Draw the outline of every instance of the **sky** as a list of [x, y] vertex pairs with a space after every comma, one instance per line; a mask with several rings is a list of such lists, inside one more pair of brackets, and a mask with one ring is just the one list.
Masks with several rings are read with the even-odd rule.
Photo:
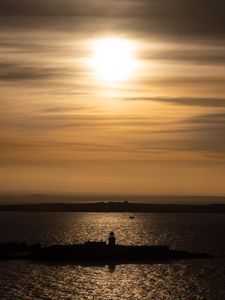
[[225, 2], [221, 0], [91, 0], [1, 0], [0, 5], [0, 193], [53, 193], [170, 195], [225, 195]]

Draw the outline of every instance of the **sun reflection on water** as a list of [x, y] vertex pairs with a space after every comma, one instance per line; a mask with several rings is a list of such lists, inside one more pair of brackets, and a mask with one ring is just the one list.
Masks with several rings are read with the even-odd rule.
[[[140, 264], [132, 264], [111, 266], [107, 265], [78, 266], [70, 263], [64, 264], [35, 263], [21, 260], [0, 262], [0, 299], [10, 300], [15, 299], [70, 299], [74, 300], [81, 299], [102, 299], [106, 300], [117, 299], [147, 299], [187, 300], [198, 299], [224, 299], [224, 257], [207, 262], [207, 260], [183, 261], [170, 263]], [[205, 249], [206, 252], [212, 252], [215, 247], [224, 253], [224, 246], [221, 242], [224, 231], [224, 216], [204, 216], [172, 214], [134, 214], [134, 219], [129, 219], [130, 213], [45, 213], [24, 215], [25, 214], [6, 214], [6, 219], [1, 214], [0, 225], [4, 229], [1, 233], [2, 240], [9, 238], [18, 240], [18, 236], [29, 242], [39, 241], [46, 244], [59, 243], [79, 243], [89, 240], [106, 240], [110, 231], [115, 231], [118, 243], [125, 244], [167, 244], [173, 248], [180, 248], [194, 250]], [[12, 228], [16, 225], [17, 230], [10, 231], [10, 223]], [[213, 244], [209, 242], [214, 235]]]

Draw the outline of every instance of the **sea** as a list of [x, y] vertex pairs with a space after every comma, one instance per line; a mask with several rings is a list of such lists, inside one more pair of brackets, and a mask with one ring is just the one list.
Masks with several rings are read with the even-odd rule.
[[87, 213], [19, 212], [0, 212], [0, 243], [7, 242], [15, 242], [40, 243], [44, 246], [59, 243], [80, 243], [89, 240], [106, 240], [110, 231], [114, 231], [118, 244], [141, 245], [167, 245], [171, 248], [213, 254], [213, 259], [161, 262], [149, 264], [90, 265], [78, 265], [71, 263], [44, 263], [22, 260], [0, 261], [0, 299], [2, 300], [71, 299], [81, 300], [86, 299], [100, 300], [133, 299], [189, 300], [210, 299], [221, 300], [225, 299], [225, 214], [197, 214], [115, 213]]

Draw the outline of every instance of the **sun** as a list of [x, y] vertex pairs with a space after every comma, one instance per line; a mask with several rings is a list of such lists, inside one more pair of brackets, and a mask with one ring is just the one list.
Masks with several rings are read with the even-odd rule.
[[104, 39], [96, 40], [93, 44], [93, 55], [91, 59], [91, 65], [94, 69], [96, 73], [98, 79], [110, 82], [118, 82], [123, 81], [129, 78], [133, 74], [135, 62], [133, 57], [134, 47], [132, 43], [129, 40], [116, 38], [108, 38]]

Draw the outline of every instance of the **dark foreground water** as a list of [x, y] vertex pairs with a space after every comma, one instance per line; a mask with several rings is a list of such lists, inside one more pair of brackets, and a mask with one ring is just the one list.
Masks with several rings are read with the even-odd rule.
[[10, 261], [0, 261], [0, 299], [14, 300], [21, 299], [113, 299], [166, 299], [171, 300], [184, 299], [212, 299], [221, 300], [225, 299], [225, 246], [225, 215], [201, 214], [133, 214], [136, 219], [129, 219], [130, 214], [124, 213], [14, 213], [0, 213], [0, 242], [14, 241], [19, 242], [40, 242], [44, 245], [56, 243], [72, 243], [81, 242], [91, 239], [106, 239], [109, 231], [115, 231], [118, 243], [129, 244], [166, 244], [172, 248], [203, 252], [214, 254], [217, 258], [210, 260], [199, 260], [172, 262], [165, 264], [158, 263], [149, 265], [139, 264], [135, 265], [97, 266], [79, 266], [71, 264], [40, 264], [24, 260]]

